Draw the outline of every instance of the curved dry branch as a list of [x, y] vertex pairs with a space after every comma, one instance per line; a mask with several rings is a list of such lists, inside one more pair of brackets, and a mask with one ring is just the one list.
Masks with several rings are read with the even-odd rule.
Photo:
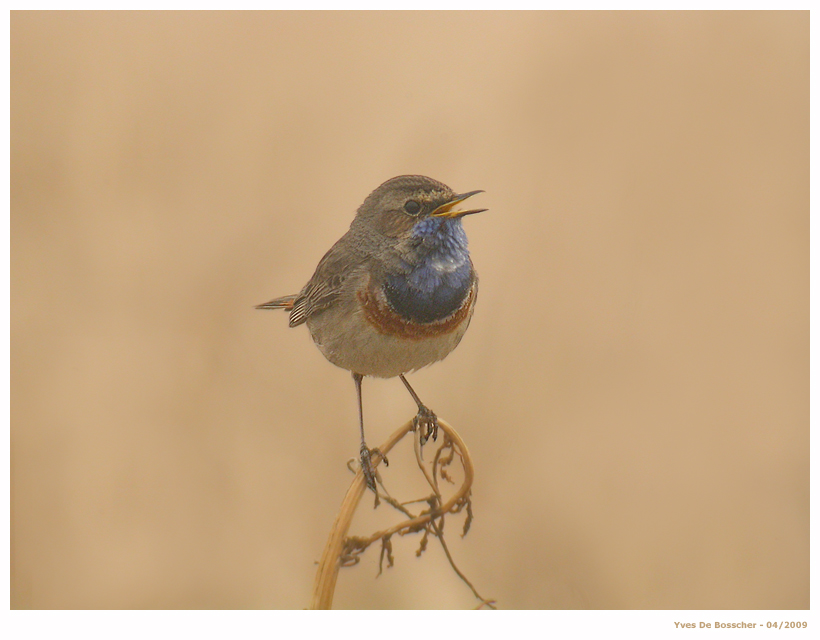
[[[482, 603], [492, 607], [492, 602], [480, 597], [472, 585], [455, 566], [443, 539], [441, 518], [448, 513], [458, 513], [466, 508], [468, 520], [465, 524], [465, 534], [471, 519], [469, 496], [474, 474], [474, 468], [465, 443], [452, 427], [439, 417], [438, 423], [444, 434], [444, 444], [436, 453], [431, 477], [422, 463], [417, 438], [415, 444], [416, 457], [434, 493], [427, 500], [430, 509], [416, 516], [389, 496], [382, 496], [389, 504], [409, 517], [404, 521], [366, 537], [346, 537], [356, 509], [367, 487], [360, 469], [358, 471], [344, 499], [333, 525], [319, 564], [310, 605], [310, 609], [330, 609], [340, 566], [357, 563], [359, 553], [380, 539], [382, 543], [382, 561], [387, 556], [388, 566], [392, 565], [392, 546], [390, 542], [391, 535], [425, 531], [420, 554], [426, 544], [428, 532], [439, 538], [443, 545], [448, 559], [456, 572], [465, 582]], [[443, 468], [451, 463], [455, 454], [459, 455], [464, 471], [464, 479], [456, 492], [442, 504], [442, 497], [438, 489], [438, 474], [446, 478]], [[390, 436], [379, 449], [382, 455], [373, 460], [377, 466], [394, 446], [404, 437], [413, 431], [413, 422], [409, 421]], [[441, 450], [448, 447], [453, 450], [442, 458]]]

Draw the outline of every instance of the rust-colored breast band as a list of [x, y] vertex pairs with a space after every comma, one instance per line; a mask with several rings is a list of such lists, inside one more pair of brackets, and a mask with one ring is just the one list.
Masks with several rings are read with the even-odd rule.
[[420, 340], [447, 334], [453, 331], [469, 316], [475, 292], [475, 286], [473, 286], [460, 307], [450, 316], [442, 320], [426, 323], [419, 323], [408, 320], [399, 315], [385, 302], [380, 301], [370, 287], [359, 290], [357, 294], [367, 320], [379, 333], [412, 340]]

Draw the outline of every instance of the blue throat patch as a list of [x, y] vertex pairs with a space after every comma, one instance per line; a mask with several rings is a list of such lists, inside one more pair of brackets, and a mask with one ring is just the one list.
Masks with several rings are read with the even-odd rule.
[[414, 252], [405, 257], [403, 268], [400, 273], [388, 274], [383, 289], [390, 306], [401, 316], [414, 322], [427, 323], [446, 318], [461, 306], [472, 285], [472, 267], [467, 246], [467, 238], [459, 219], [426, 218], [415, 225], [412, 231]]

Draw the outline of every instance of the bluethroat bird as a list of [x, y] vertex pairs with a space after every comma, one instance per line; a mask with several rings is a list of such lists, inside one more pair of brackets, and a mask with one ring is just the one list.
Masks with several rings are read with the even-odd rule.
[[306, 323], [314, 342], [330, 362], [351, 372], [356, 386], [359, 413], [361, 467], [368, 487], [376, 491], [375, 473], [364, 435], [361, 387], [363, 376], [399, 377], [419, 407], [413, 423], [422, 444], [437, 437], [437, 416], [424, 405], [404, 375], [443, 359], [456, 347], [466, 331], [476, 303], [478, 279], [468, 251], [468, 243], [461, 218], [487, 209], [458, 210], [458, 205], [481, 190], [458, 194], [447, 186], [428, 177], [411, 175], [392, 178], [373, 191], [359, 208], [348, 232], [323, 256], [310, 280], [298, 294], [278, 298], [256, 307], [260, 309], [282, 309], [288, 311], [290, 328]]

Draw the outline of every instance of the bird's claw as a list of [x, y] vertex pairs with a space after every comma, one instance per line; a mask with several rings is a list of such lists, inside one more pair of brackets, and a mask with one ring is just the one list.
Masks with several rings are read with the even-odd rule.
[[360, 450], [360, 458], [361, 468], [368, 488], [377, 493], [376, 480], [377, 482], [375, 467], [372, 461], [372, 456], [377, 455], [381, 458], [385, 466], [389, 466], [388, 458], [377, 448], [369, 449], [363, 445]]
[[438, 420], [436, 414], [426, 407], [420, 406], [417, 415], [413, 418], [414, 430], [419, 432], [420, 444], [424, 445], [431, 436], [435, 442], [438, 432]]
[[371, 452], [367, 447], [363, 445], [360, 450], [361, 469], [366, 483], [368, 487], [375, 492], [377, 492], [376, 483], [375, 469], [373, 466], [371, 459]]

